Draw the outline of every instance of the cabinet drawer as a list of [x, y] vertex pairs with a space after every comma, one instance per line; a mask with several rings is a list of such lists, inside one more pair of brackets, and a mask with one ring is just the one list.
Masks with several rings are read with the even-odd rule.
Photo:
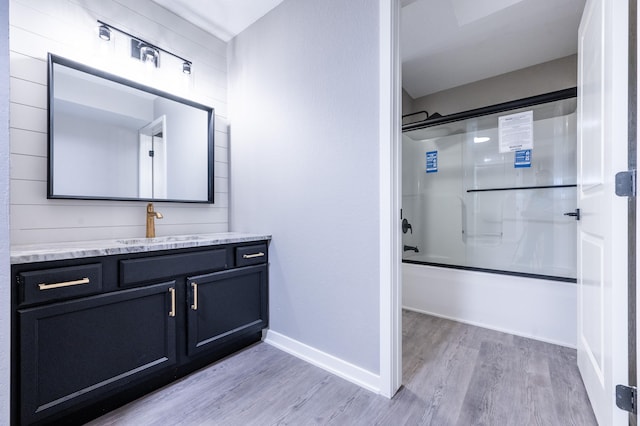
[[18, 274], [18, 281], [22, 288], [20, 289], [20, 304], [29, 304], [47, 302], [96, 293], [102, 291], [102, 267], [100, 263], [92, 264], [48, 269], [35, 271], [22, 272]]
[[171, 255], [167, 255], [120, 261], [120, 285], [125, 287], [141, 283], [185, 274], [220, 270], [225, 269], [227, 265], [226, 258], [227, 249], [216, 249], [199, 252]]
[[237, 267], [257, 264], [266, 263], [267, 259], [267, 245], [263, 243], [259, 244], [248, 246], [237, 247], [235, 260]]

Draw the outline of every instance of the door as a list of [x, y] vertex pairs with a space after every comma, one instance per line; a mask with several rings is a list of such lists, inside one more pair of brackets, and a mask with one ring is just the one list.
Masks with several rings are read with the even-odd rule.
[[142, 198], [167, 198], [167, 174], [166, 115], [162, 115], [145, 126], [138, 130], [139, 140], [139, 158], [138, 183], [139, 191], [138, 196]]
[[176, 363], [175, 281], [78, 299], [18, 311], [20, 332], [20, 403], [21, 424], [43, 421], [47, 422], [58, 416], [67, 414], [77, 408], [95, 401], [134, 380], [153, 376]]
[[243, 334], [258, 333], [268, 325], [267, 275], [267, 265], [257, 265], [187, 278], [187, 290], [189, 303], [187, 311], [187, 323], [188, 355], [193, 355], [208, 351]]
[[627, 423], [628, 414], [617, 408], [615, 402], [615, 384], [627, 383], [627, 199], [615, 196], [614, 174], [627, 168], [627, 130], [628, 5], [626, 0], [587, 0], [579, 30], [578, 71], [578, 205], [581, 215], [578, 225], [578, 268], [577, 275], [578, 297], [578, 365], [596, 417], [600, 425], [619, 425]]

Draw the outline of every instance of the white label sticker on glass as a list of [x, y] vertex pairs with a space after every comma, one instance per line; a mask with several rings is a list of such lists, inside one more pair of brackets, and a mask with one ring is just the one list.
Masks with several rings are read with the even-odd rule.
[[527, 111], [519, 113], [512, 114], [499, 117], [499, 149], [500, 153], [510, 152], [533, 149], [533, 111]]

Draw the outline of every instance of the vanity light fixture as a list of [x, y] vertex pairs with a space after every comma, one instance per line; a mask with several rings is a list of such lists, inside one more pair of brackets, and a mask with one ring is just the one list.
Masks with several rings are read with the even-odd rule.
[[102, 24], [99, 28], [99, 36], [102, 40], [109, 41], [111, 37], [111, 31], [109, 27], [104, 24]]
[[153, 64], [155, 68], [160, 66], [160, 52], [163, 52], [176, 58], [182, 61], [182, 71], [186, 74], [191, 74], [192, 62], [176, 54], [166, 50], [129, 33], [97, 19], [99, 25], [99, 37], [104, 40], [110, 40], [111, 36], [111, 30], [116, 31], [131, 38], [131, 56], [144, 62]]
[[137, 56], [142, 62], [146, 63], [151, 64], [155, 67], [159, 67], [159, 52], [155, 48], [145, 44], [141, 42], [136, 42], [138, 46], [133, 46], [133, 39], [132, 42], [132, 55], [134, 55], [134, 50], [137, 54]]

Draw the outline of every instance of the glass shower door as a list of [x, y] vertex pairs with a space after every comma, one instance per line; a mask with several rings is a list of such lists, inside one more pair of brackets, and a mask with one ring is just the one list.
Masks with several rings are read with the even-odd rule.
[[[403, 236], [403, 261], [516, 274], [542, 276], [565, 280], [576, 280], [576, 220], [565, 213], [574, 211], [576, 206], [576, 101], [574, 97], [455, 121], [439, 119], [437, 124], [414, 129], [403, 133], [403, 217], [412, 226]], [[506, 131], [503, 123], [512, 117], [524, 117], [522, 122]], [[514, 137], [524, 145], [507, 146]]]

